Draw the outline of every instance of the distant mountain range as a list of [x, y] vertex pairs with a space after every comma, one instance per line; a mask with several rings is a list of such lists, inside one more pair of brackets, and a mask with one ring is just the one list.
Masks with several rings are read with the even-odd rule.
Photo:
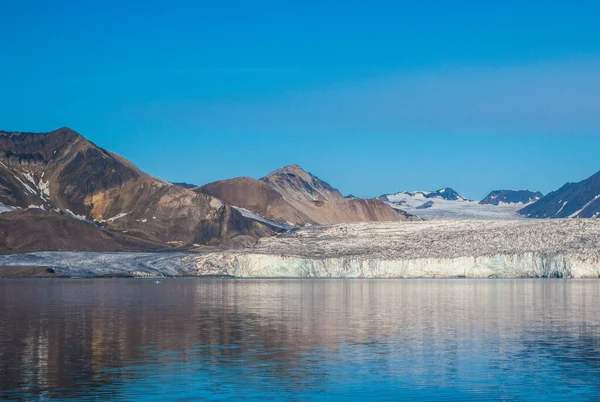
[[409, 192], [403, 191], [392, 194], [385, 194], [379, 197], [378, 198], [384, 201], [395, 203], [399, 205], [410, 203], [411, 200], [434, 199], [438, 199], [450, 201], [468, 201], [468, 199], [462, 196], [452, 188], [447, 187], [436, 191], [421, 191]]
[[144, 173], [129, 161], [92, 143], [71, 129], [63, 128], [47, 133], [0, 132], [0, 253], [13, 253], [44, 250], [84, 250], [88, 251], [193, 249], [201, 246], [232, 247], [253, 246], [260, 237], [275, 235], [291, 227], [358, 222], [419, 220], [424, 219], [469, 219], [574, 218], [598, 217], [600, 213], [600, 172], [578, 183], [569, 183], [545, 196], [538, 192], [526, 190], [494, 190], [481, 201], [472, 201], [448, 187], [433, 191], [401, 192], [383, 195], [375, 199], [364, 199], [350, 195], [344, 196], [334, 187], [296, 165], [285, 166], [259, 179], [240, 177], [197, 186], [186, 183], [170, 183]]
[[385, 194], [378, 198], [394, 207], [426, 219], [521, 219], [518, 211], [525, 204], [541, 197], [540, 193], [527, 191], [497, 190], [492, 192], [481, 201], [474, 201], [462, 196], [452, 188], [447, 187], [436, 191], [422, 191], [408, 192], [404, 191], [392, 194]]

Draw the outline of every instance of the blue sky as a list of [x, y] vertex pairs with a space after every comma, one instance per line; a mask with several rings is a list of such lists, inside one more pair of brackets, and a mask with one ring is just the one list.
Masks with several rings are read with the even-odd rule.
[[123, 155], [149, 173], [168, 180], [201, 183], [242, 175], [259, 177], [283, 165], [297, 163], [345, 192], [368, 197], [401, 190], [433, 189], [450, 186], [466, 196], [478, 199], [494, 188], [527, 188], [547, 192], [600, 170], [600, 28], [600, 2], [590, 1], [419, 2], [383, 1], [146, 1], [142, 2], [48, 1], [0, 1], [3, 25], [0, 43], [0, 130], [47, 131], [64, 126], [71, 127], [99, 145]]

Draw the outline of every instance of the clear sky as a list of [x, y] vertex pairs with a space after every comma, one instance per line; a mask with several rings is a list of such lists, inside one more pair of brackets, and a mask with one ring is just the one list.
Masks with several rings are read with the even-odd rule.
[[427, 190], [450, 186], [469, 198], [481, 198], [491, 189], [508, 188], [550, 191], [569, 181], [579, 181], [600, 169], [600, 1], [591, 1], [283, 1], [59, 1], [0, 0], [0, 130], [47, 131], [64, 126], [71, 127], [99, 145], [125, 156], [144, 170], [163, 179], [199, 184], [240, 175], [259, 177], [283, 165], [297, 163], [346, 193], [369, 197], [402, 190]]

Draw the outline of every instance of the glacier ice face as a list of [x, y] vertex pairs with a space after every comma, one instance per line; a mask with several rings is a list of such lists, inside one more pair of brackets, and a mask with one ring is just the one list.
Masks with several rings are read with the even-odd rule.
[[423, 277], [440, 278], [456, 277], [479, 278], [551, 277], [598, 278], [600, 274], [600, 222], [595, 220], [511, 221], [446, 221], [363, 223], [297, 230], [277, 237], [261, 239], [254, 249], [219, 252], [186, 257], [193, 260], [199, 275], [229, 275], [239, 277], [329, 277], [368, 278], [395, 277], [418, 278]]
[[600, 278], [600, 221], [595, 219], [559, 219], [555, 220], [490, 221], [436, 221], [359, 223], [291, 230], [275, 237], [262, 238], [254, 248], [208, 252], [200, 254], [184, 253], [118, 253], [48, 252], [0, 256], [0, 265], [52, 266], [58, 274], [81, 277], [122, 274], [136, 276], [197, 276], [218, 275], [239, 277], [352, 278], [515, 278], [537, 277]]
[[198, 275], [224, 275], [238, 277], [250, 277], [325, 278], [536, 278], [540, 277], [551, 278], [600, 278], [600, 264], [597, 260], [587, 261], [575, 257], [560, 254], [552, 256], [538, 255], [531, 252], [519, 255], [500, 255], [480, 257], [426, 258], [409, 260], [397, 259], [376, 259], [356, 256], [316, 259], [281, 255], [257, 254], [227, 255], [205, 255], [194, 257]]

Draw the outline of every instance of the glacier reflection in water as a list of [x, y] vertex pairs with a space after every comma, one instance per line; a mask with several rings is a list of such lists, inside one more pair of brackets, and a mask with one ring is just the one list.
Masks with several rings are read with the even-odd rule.
[[230, 280], [166, 279], [161, 281], [132, 279], [57, 280], [0, 280], [0, 399], [75, 398], [123, 398], [128, 400], [227, 399], [234, 397], [252, 399], [421, 399], [444, 398], [449, 400], [506, 399], [535, 400], [594, 399], [600, 397], [600, 281], [588, 280]]

